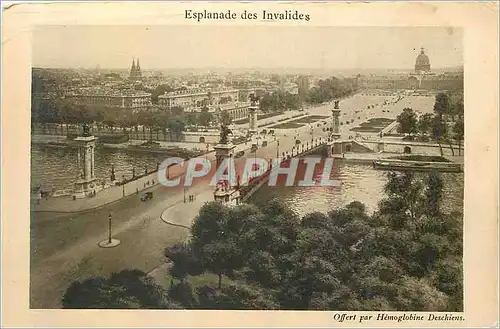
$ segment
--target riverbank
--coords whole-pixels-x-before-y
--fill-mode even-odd
[[[47,199],[41,199],[39,205],[34,195],[31,196],[31,209],[35,212],[70,213],[76,213],[99,209],[103,207],[123,200],[127,197],[135,194],[138,195],[145,191],[153,191],[164,186],[158,184],[158,174],[155,170],[137,179],[122,185],[114,185],[99,192],[93,197],[73,200],[71,196],[50,197]],[[168,168],[169,177],[174,178],[183,176],[185,172],[185,168],[178,165],[173,165]],[[247,151],[251,148],[252,143],[236,145],[234,152]],[[203,156],[213,163],[215,160],[215,152],[212,151]],[[275,147],[275,141],[268,141],[268,147]]]
[[[213,152],[213,145],[205,143],[189,142],[169,142],[159,141],[157,145],[159,149],[167,150],[173,148],[182,148],[188,150],[200,150],[207,151],[207,145],[209,145],[208,150]],[[33,144],[46,145],[50,146],[51,144],[55,145],[56,143],[60,145],[65,145],[69,146],[72,142],[66,136],[52,135],[31,135],[31,143]],[[132,139],[127,142],[117,144],[113,144],[105,143],[100,144],[102,147],[110,149],[127,149],[128,146],[139,146],[148,140],[138,140]],[[148,148],[144,148],[146,152]]]
[[[374,160],[380,160],[387,159],[393,157],[399,157],[403,154],[399,153],[379,152],[381,153],[348,153],[333,155],[333,158],[337,161],[345,163],[366,164],[372,165]],[[464,156],[444,156],[444,158],[452,163],[461,165],[463,168],[464,160]]]

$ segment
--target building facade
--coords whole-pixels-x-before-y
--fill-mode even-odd
[[[290,93],[288,94],[296,95],[299,93],[299,89],[297,84],[292,82],[284,82],[280,87],[281,91],[285,93]]]
[[[170,109],[177,107],[181,107],[186,111],[190,111],[205,106],[233,103],[238,102],[239,91],[235,89],[226,89],[208,90],[197,88],[166,93],[158,97],[158,103],[161,108]]]
[[[415,61],[414,72],[397,74],[382,76],[378,75],[368,76],[358,76],[358,87],[366,89],[407,89],[436,90],[459,90],[463,89],[463,71],[455,72],[445,72],[438,74],[431,71],[431,65],[429,57],[425,53],[423,47],[420,52]]]
[[[152,106],[151,98],[151,94],[143,92],[131,90],[129,91],[122,91],[110,90],[106,91],[102,90],[91,91],[84,91],[80,93],[65,94],[65,98],[72,100],[77,104],[82,105],[90,105],[96,106],[134,109],[138,109]]]
[[[238,102],[240,103],[229,104],[219,105],[218,110],[222,112],[227,112],[232,120],[237,120],[247,118],[248,114],[248,108],[251,104],[248,102]]]

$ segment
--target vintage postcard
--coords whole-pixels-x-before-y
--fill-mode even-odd
[[[2,14],[2,289],[3,325],[28,327],[111,326],[144,327],[498,327],[498,3],[288,3],[135,2],[55,3],[5,5]]]

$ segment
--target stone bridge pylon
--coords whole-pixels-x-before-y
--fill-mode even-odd
[[[332,110],[332,120],[331,133],[327,142],[326,141],[327,152],[327,156],[330,157],[334,154],[339,154],[343,153],[343,149],[342,145],[340,127],[340,119],[341,110],[339,107],[339,100],[334,101],[334,107]]]

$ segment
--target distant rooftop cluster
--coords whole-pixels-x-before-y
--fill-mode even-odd
[[[145,96],[149,96],[152,94],[142,91],[138,90],[126,89],[120,90],[108,88],[98,87],[89,87],[87,88],[80,88],[67,93],[66,96],[98,96],[121,97],[128,96],[132,97]]]
[[[185,89],[179,90],[166,93],[165,96],[189,95],[202,94],[212,93],[231,92],[238,91],[233,88],[224,87],[218,88],[213,89],[209,88],[208,89],[196,87],[194,88],[188,88],[188,87]]]

